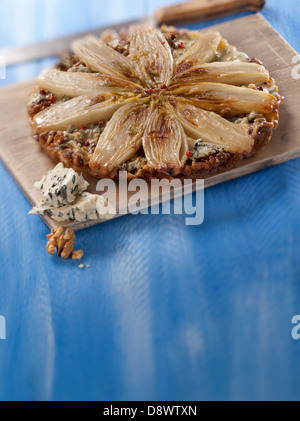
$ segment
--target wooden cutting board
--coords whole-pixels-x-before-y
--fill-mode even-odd
[[[300,82],[292,78],[292,59],[297,53],[269,24],[266,20],[259,15],[252,15],[247,17],[214,26],[229,42],[250,56],[254,56],[262,60],[265,66],[276,80],[280,94],[285,96],[285,100],[280,109],[280,123],[273,136],[271,142],[267,145],[255,156],[242,162],[235,168],[226,172],[213,176],[205,180],[205,187],[209,187],[222,182],[242,176],[269,166],[275,165],[300,156],[300,121],[299,117],[300,97]],[[33,188],[33,184],[54,167],[55,162],[46,155],[32,137],[26,113],[26,108],[29,92],[33,89],[35,82],[31,81],[8,86],[0,90],[0,157],[20,187],[31,204],[34,205],[41,200],[40,193]],[[71,222],[64,225],[77,230],[99,223],[101,221],[88,221],[83,223]],[[97,180],[86,177],[90,183],[89,192],[96,193]],[[51,228],[61,225],[48,217],[43,217],[43,221]],[[118,210],[126,208],[126,203],[122,203],[122,198]],[[158,202],[162,199],[157,197]]]

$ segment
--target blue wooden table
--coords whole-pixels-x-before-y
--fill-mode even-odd
[[[6,340],[0,340],[0,400],[209,400],[300,399],[300,342],[291,337],[291,318],[300,311],[300,164],[299,159],[208,189],[205,193],[205,222],[199,226],[186,226],[181,215],[130,215],[77,233],[77,243],[85,252],[84,264],[90,264],[90,269],[81,270],[74,261],[65,262],[45,252],[47,228],[39,217],[26,216],[31,207],[5,168],[0,163],[0,219],[1,223],[0,258],[0,314],[6,318]],[[139,16],[154,10],[162,1],[43,0],[0,0],[0,46],[21,45]],[[299,0],[269,0],[263,14],[294,48],[300,51]],[[53,61],[45,60],[7,69],[7,79],[0,81],[1,85],[31,78]]]

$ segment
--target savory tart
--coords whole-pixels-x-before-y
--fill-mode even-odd
[[[200,32],[184,30],[163,26],[159,30],[149,25],[131,27],[118,33],[112,31],[104,33],[101,39],[91,36],[76,41],[71,45],[75,54],[63,54],[57,67],[43,71],[37,80],[38,87],[31,95],[28,110],[34,135],[48,154],[78,171],[84,171],[97,178],[117,178],[119,171],[127,171],[128,179],[138,178],[171,177],[204,178],[217,172],[231,168],[238,160],[251,155],[271,138],[272,131],[278,125],[278,108],[282,100],[275,83],[260,61],[249,57],[227,43],[217,31]]]

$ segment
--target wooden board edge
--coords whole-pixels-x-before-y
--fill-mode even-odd
[[[267,158],[261,161],[248,164],[237,168],[239,171],[232,172],[232,170],[229,170],[211,177],[204,180],[204,187],[205,189],[243,177],[253,173],[258,172],[270,167],[282,164],[287,161],[295,159],[300,157],[300,150],[296,150],[277,157]],[[56,228],[63,225],[67,228],[72,228],[72,230],[77,231],[87,228],[125,216],[131,213],[119,214],[110,219],[93,221],[59,223],[48,217],[41,215],[40,216],[48,227],[51,229]],[[196,187],[196,183],[193,183],[193,192],[199,191]],[[150,207],[149,205],[139,208],[142,210]],[[159,203],[163,203],[160,195]]]
[[[259,13],[258,13],[254,15],[252,15],[258,17],[264,25],[271,29],[275,36],[280,39],[280,41],[284,43],[287,48],[292,51],[295,55],[299,55],[299,54],[289,43],[283,36],[279,34],[279,33],[270,23],[266,18]],[[243,19],[245,18],[241,18],[239,19]]]

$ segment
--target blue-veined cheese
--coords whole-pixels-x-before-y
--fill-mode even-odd
[[[86,192],[77,198],[75,203],[57,207],[50,206],[46,200],[33,208],[29,213],[30,215],[34,214],[47,215],[59,222],[64,221],[74,221],[83,222],[88,220],[109,219],[113,217],[116,213],[115,209],[101,196]]]
[[[80,195],[88,188],[89,184],[84,178],[72,169],[68,168],[64,168],[63,164],[59,163],[58,165],[39,181],[34,184],[34,187],[38,189],[44,197],[49,206],[60,207],[74,202],[77,198]]]

